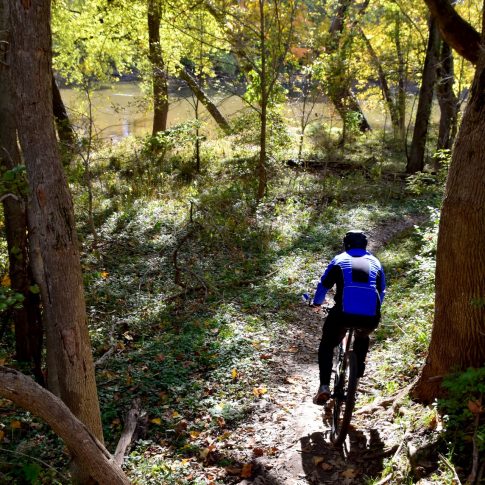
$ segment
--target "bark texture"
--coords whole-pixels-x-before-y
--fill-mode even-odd
[[[154,114],[152,131],[152,135],[167,129],[167,122],[169,106],[168,93],[168,83],[167,74],[161,48],[160,37],[160,6],[158,0],[148,0],[147,16],[149,39],[149,57],[152,65]]]
[[[65,443],[72,454],[91,476],[100,484],[127,485],[131,483],[114,459],[99,440],[95,437],[81,421],[75,417],[66,405],[58,398],[18,371],[0,365],[0,395],[44,420]]]
[[[27,171],[30,193],[28,216],[35,278],[40,287],[47,335],[48,372],[57,375],[60,397],[77,417],[86,425],[92,434],[102,441],[102,431],[90,343],[88,332],[79,253],[72,202],[58,152],[52,107],[52,91],[50,5],[50,0],[38,0],[34,2],[21,1],[10,2],[12,29],[12,60],[11,64],[18,136]]]
[[[204,106],[222,130],[227,134],[231,134],[231,128],[227,120],[214,103],[200,86],[194,76],[188,72],[183,66],[179,71],[180,77],[185,81],[200,103],[204,105]]]
[[[440,40],[437,24],[432,17],[429,24],[429,36],[425,60],[423,68],[422,82],[420,87],[418,105],[409,157],[406,169],[407,174],[411,174],[424,170],[425,158],[425,151],[432,105],[435,82],[436,82]]]
[[[5,220],[5,228],[9,260],[9,274],[11,282],[11,288],[25,297],[21,307],[12,310],[15,329],[16,355],[17,360],[32,363],[34,374],[38,382],[43,383],[43,375],[41,369],[42,333],[42,325],[38,297],[29,290],[33,282],[30,274],[29,265],[27,228],[26,200],[22,193],[18,192],[4,199],[3,204]],[[4,47],[0,65],[0,112],[0,166],[6,170],[10,170],[21,164],[17,141],[17,137],[9,67],[10,63],[10,28],[8,18],[8,0],[0,0],[0,42]]]
[[[441,394],[440,378],[454,371],[485,365],[485,240],[483,234],[485,223],[485,152],[482,147],[485,136],[485,48],[482,51],[477,67],[469,101],[455,145],[442,208],[438,239],[436,281],[435,317],[428,358],[419,381],[413,393],[415,397],[423,401],[430,402]]]

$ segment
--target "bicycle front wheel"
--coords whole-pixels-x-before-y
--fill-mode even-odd
[[[349,352],[346,357],[346,361],[344,361],[339,373],[336,376],[334,395],[334,404],[332,422],[331,439],[334,445],[339,446],[344,442],[348,432],[348,428],[351,420],[353,411],[355,404],[357,385],[358,380],[357,373],[357,359],[354,352]]]

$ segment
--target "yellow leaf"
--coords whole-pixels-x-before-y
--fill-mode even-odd
[[[159,418],[154,418],[149,421],[154,424],[161,425],[161,419]]]
[[[196,431],[190,431],[190,433],[189,434],[192,439],[196,439],[198,436],[199,438],[200,432]]]
[[[12,420],[14,421],[11,421],[10,425],[12,429],[20,429],[21,427],[21,422],[17,420]]]
[[[171,418],[177,418],[182,416],[176,411],[173,411],[171,416],[173,417]]]
[[[268,392],[266,388],[262,387],[257,387],[259,388],[253,388],[253,393],[255,397],[260,397]]]
[[[1,282],[1,286],[5,287],[9,287],[11,286],[11,282],[10,278],[8,274],[5,274],[2,279]]]
[[[109,273],[105,271],[102,271],[100,274],[100,276],[104,279],[106,279],[109,275]]]
[[[233,380],[237,379],[238,375],[238,372],[236,368],[233,368],[231,372],[231,375]]]

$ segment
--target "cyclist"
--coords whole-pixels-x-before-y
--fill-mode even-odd
[[[384,299],[386,285],[384,272],[381,264],[378,259],[366,250],[367,244],[367,237],[364,232],[357,230],[350,230],[343,239],[344,252],[336,256],[327,267],[318,284],[313,301],[313,306],[320,307],[324,301],[327,291],[336,284],[335,305],[330,309],[324,325],[318,355],[320,378],[320,386],[313,400],[316,405],[323,405],[329,398],[331,393],[329,387],[332,368],[333,350],[340,342],[344,336],[348,327],[356,328],[354,344],[354,351],[357,357],[358,369],[358,377],[362,377],[365,369],[365,360],[369,345],[369,334],[379,325],[381,305]]]

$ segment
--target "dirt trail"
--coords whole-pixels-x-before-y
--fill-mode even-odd
[[[318,386],[317,351],[323,319],[309,308],[303,306],[293,317],[294,322],[279,343],[271,364],[273,375],[268,399],[262,399],[253,416],[253,420],[242,430],[240,435],[246,459],[253,459],[253,479],[242,480],[240,484],[276,485],[333,484],[364,484],[369,477],[380,477],[385,459],[392,456],[403,439],[403,430],[390,419],[389,412],[382,408],[361,414],[357,412],[353,417],[351,431],[342,449],[337,449],[331,444],[329,435],[330,427],[323,413],[323,408],[312,404],[312,398]],[[398,234],[424,219],[420,217],[389,221],[371,234],[370,250],[374,251]],[[367,364],[366,376],[360,380],[357,403],[372,402],[377,395],[372,377],[377,364],[373,359],[372,343]]]

